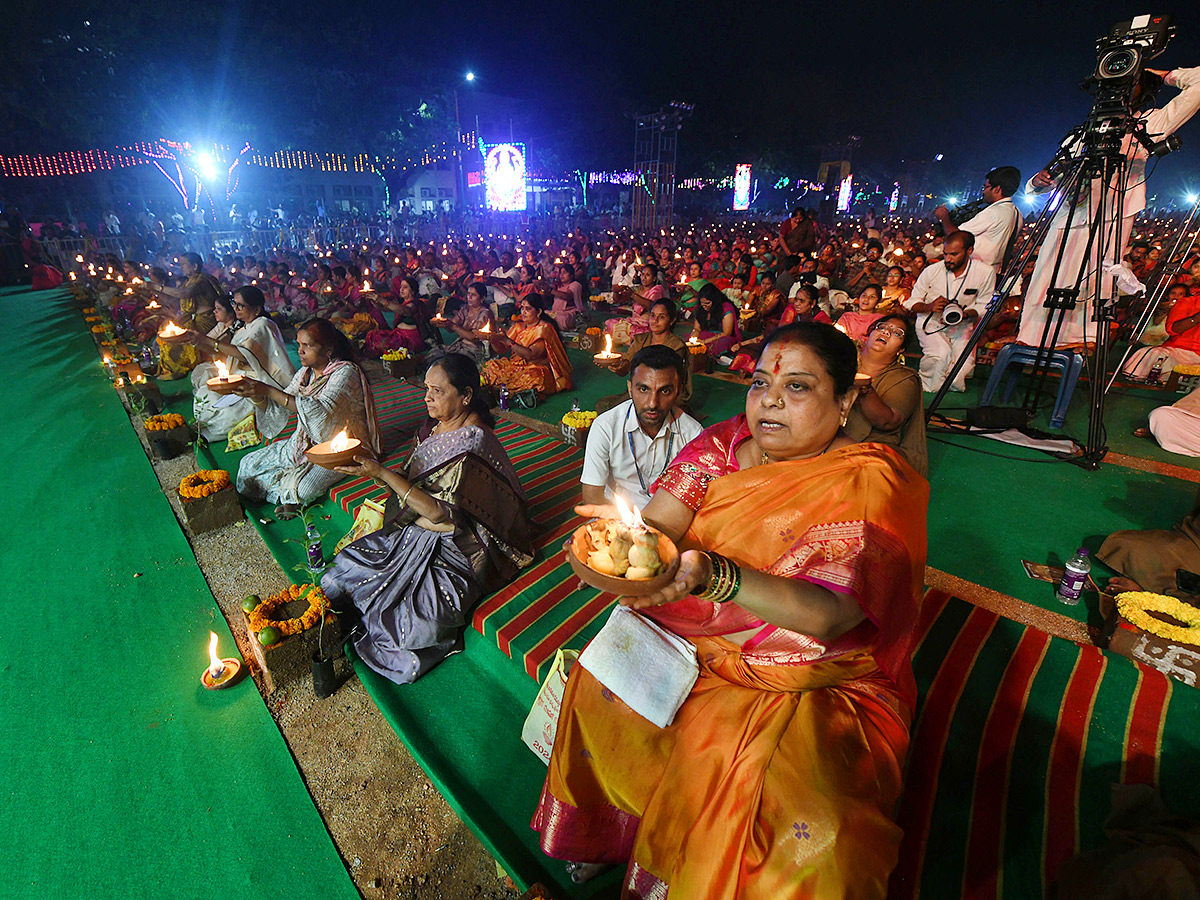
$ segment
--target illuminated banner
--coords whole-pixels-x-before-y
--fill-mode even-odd
[[[735,169],[734,184],[733,211],[744,211],[748,209],[750,204],[751,176],[751,164],[738,164]]]
[[[526,189],[526,166],[524,145],[508,143],[486,147],[484,166],[485,194],[487,208],[498,211],[526,210],[527,206]]]
[[[895,212],[897,208],[899,200],[899,186],[896,182],[889,199],[889,211]]]
[[[846,175],[842,180],[839,188],[837,204],[837,211],[842,212],[848,211],[853,197],[852,180],[852,175]]]

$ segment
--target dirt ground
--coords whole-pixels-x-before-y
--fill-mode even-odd
[[[477,898],[481,900],[509,900],[520,893],[507,885],[494,860],[438,793],[379,712],[343,657],[338,660],[338,672],[348,678],[330,698],[318,701],[313,692],[308,652],[290,652],[270,661],[276,689],[263,698],[291,752],[314,801],[360,894],[367,900],[409,900],[413,898]],[[198,563],[235,636],[243,659],[252,658],[240,602],[249,592],[267,596],[291,583],[248,521],[196,536],[185,525],[176,491],[180,478],[196,469],[194,457],[188,452],[172,460],[150,460],[193,548]],[[134,426],[148,448],[139,419]],[[255,677],[261,694],[264,680]]]

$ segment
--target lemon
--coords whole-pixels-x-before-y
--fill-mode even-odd
[[[263,646],[271,646],[279,642],[284,638],[281,630],[273,626],[268,626],[259,631],[258,639]]]
[[[262,602],[257,594],[252,594],[245,597],[242,602],[242,607],[245,612],[251,612]]]

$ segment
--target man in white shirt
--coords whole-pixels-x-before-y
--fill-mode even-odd
[[[936,208],[933,213],[941,222],[947,237],[960,230],[968,231],[974,235],[975,243],[973,258],[976,262],[991,266],[998,276],[1011,238],[1020,228],[1023,218],[1011,199],[1020,184],[1020,170],[1010,165],[993,169],[984,177],[983,198],[989,205],[958,227],[951,222],[949,210],[943,205]]]
[[[517,278],[517,270],[515,266],[514,255],[511,251],[504,251],[500,256],[500,265],[490,273],[489,278],[515,282]],[[515,302],[508,295],[497,291],[493,281],[488,281],[489,300],[494,313],[498,319],[502,317],[501,307],[508,307],[505,312],[512,313]]]
[[[700,424],[676,405],[680,390],[686,379],[685,363],[677,352],[664,345],[648,345],[633,356],[628,384],[631,399],[598,416],[594,421],[588,435],[582,479],[582,503],[602,504],[610,502],[615,490],[640,509],[650,502],[649,489],[680,450],[702,431]]]
[[[927,265],[918,278],[905,308],[916,315],[916,330],[923,355],[919,369],[923,390],[933,392],[940,389],[954,363],[962,353],[977,323],[980,312],[985,309],[993,294],[996,276],[993,268],[972,259],[974,238],[971,232],[960,230],[945,239],[943,260]],[[973,357],[960,370],[951,386],[951,391],[965,391],[965,380],[973,372],[975,363]],[[962,309],[962,319],[958,324],[948,325],[943,320],[946,307],[953,303]]]

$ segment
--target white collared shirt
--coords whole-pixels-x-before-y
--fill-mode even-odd
[[[992,297],[995,286],[995,272],[992,267],[970,258],[961,275],[955,276],[942,261],[930,264],[921,273],[908,300],[903,305],[911,312],[914,305],[921,303],[933,303],[940,295],[958,303],[964,310],[973,309],[982,314]],[[950,328],[951,332],[972,332],[978,321],[964,318],[962,322]],[[920,313],[918,317],[918,334],[920,335],[923,325],[934,313]]]
[[[640,509],[650,502],[649,488],[679,451],[703,430],[698,421],[677,407],[673,411],[673,419],[662,426],[653,439],[642,430],[630,399],[597,417],[593,422],[588,435],[581,483],[586,485],[604,486],[606,498],[612,499],[614,488]]]
[[[990,266],[998,273],[1011,235],[1022,223],[1023,217],[1010,198],[1004,198],[989,205],[972,218],[959,226],[960,229],[971,233],[975,239],[972,259]]]

